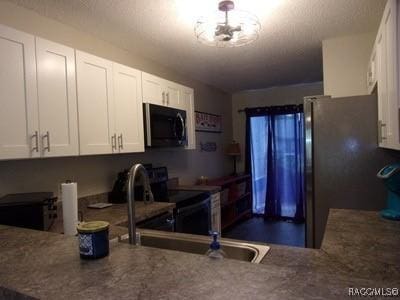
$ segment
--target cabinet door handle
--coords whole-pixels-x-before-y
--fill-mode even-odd
[[[35,134],[31,137],[35,139],[35,145],[32,149],[32,152],[39,152],[39,136],[38,131],[35,131]]]
[[[381,120],[379,120],[378,123],[378,137],[379,143],[380,143],[384,142],[382,141],[387,139],[387,137],[383,135],[383,130],[384,126],[386,129],[386,125],[384,122],[383,124]]]
[[[165,93],[163,90],[162,95],[162,102],[164,105],[165,101]]]
[[[43,145],[44,143],[44,139],[46,139],[47,143],[46,142],[47,146],[45,147],[43,147],[43,151],[47,150],[49,152],[51,151],[50,144],[50,134],[48,130],[44,136],[43,134]]]
[[[123,137],[122,132],[118,137],[118,143],[119,149],[123,149]]]
[[[115,150],[117,149],[116,142],[116,134],[114,134],[113,136],[112,134],[111,141],[112,149]]]
[[[387,133],[386,132],[387,128],[386,126],[388,126],[384,123],[381,123],[382,133],[382,140],[386,140],[387,138],[386,133],[384,136],[383,132]]]
[[[379,119],[378,122],[377,130],[378,136],[378,144],[381,144],[382,143],[381,132],[381,122]]]
[[[169,105],[169,92],[165,95],[167,95],[167,105]]]

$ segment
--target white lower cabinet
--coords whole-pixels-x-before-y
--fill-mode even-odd
[[[113,86],[112,76],[113,74],[113,66],[112,62],[80,51],[76,51],[77,90],[79,119],[80,154],[84,155],[93,154],[106,154],[118,151],[117,144],[117,135],[115,130],[114,109]]]
[[[40,38],[36,38],[37,71],[39,110],[40,136],[40,141],[41,155],[45,157],[60,156],[71,156],[79,154],[76,91],[75,68],[75,56],[74,49],[49,41]]]
[[[133,152],[144,152],[144,138],[143,115],[142,99],[141,78],[141,72],[137,70],[118,64],[113,63],[114,94],[116,127],[118,151],[122,153]]]
[[[0,159],[12,159],[40,157],[37,88],[36,71],[35,48],[34,36],[0,25],[0,112]]]

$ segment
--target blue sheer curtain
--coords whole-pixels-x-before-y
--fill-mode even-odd
[[[305,197],[304,172],[304,116],[301,110],[297,107],[290,106],[280,110],[276,109],[265,111],[256,111],[256,113],[248,113],[248,121],[249,149],[251,170],[253,182],[253,212],[256,214],[263,214],[267,217],[278,218],[288,218],[303,222],[305,209],[304,202]]]
[[[264,214],[265,208],[265,201],[267,186],[267,167],[268,165],[267,160],[268,138],[267,131],[268,125],[268,117],[261,116],[259,117],[251,117],[250,121],[251,131],[251,137],[250,141],[251,145],[251,164],[252,174],[253,196],[253,213],[258,214]]]

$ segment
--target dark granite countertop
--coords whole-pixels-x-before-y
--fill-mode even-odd
[[[23,295],[45,299],[192,299],[346,299],[349,287],[383,287],[400,288],[400,222],[394,222],[381,219],[376,212],[368,212],[352,210],[331,210],[322,247],[320,250],[271,245],[270,252],[260,265],[226,259],[217,261],[198,255],[110,242],[110,256],[96,261],[84,261],[79,259],[77,241],[76,237],[66,237],[62,235],[5,226],[0,227],[0,296],[23,299]]]

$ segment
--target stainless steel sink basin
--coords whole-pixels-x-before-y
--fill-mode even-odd
[[[210,237],[180,233],[157,231],[156,230],[140,229],[141,243],[142,246],[179,251],[203,255],[207,252],[211,239]],[[261,244],[249,243],[241,241],[228,239],[220,239],[221,247],[226,254],[227,258],[256,263],[260,263],[270,249],[269,246]],[[119,237],[120,242],[128,243],[128,234]]]

